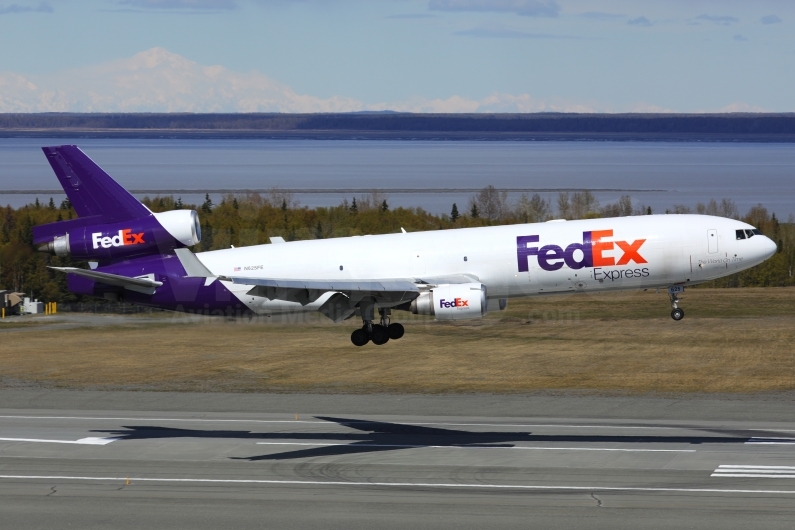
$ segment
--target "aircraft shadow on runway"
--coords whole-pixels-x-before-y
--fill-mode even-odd
[[[91,431],[105,433],[120,440],[166,439],[183,438],[244,439],[266,442],[292,441],[314,446],[280,453],[246,457],[230,457],[234,459],[254,461],[261,460],[281,460],[385,451],[436,446],[449,447],[485,448],[514,447],[517,442],[551,443],[558,442],[589,444],[742,444],[759,435],[759,431],[721,431],[703,430],[720,434],[719,436],[676,436],[548,434],[534,434],[530,432],[508,432],[494,431],[480,432],[376,421],[319,416],[315,418],[350,428],[357,432],[291,432],[263,433],[250,431],[181,429],[156,426],[125,426],[117,430]]]

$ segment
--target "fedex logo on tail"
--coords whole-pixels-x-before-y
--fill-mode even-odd
[[[446,300],[441,298],[439,307],[442,308],[465,307],[469,307],[469,301],[461,298],[456,298],[450,302]]]
[[[94,249],[103,248],[119,247],[129,245],[144,244],[144,232],[138,233],[132,233],[132,229],[125,229],[123,230],[119,230],[118,234],[112,237],[110,236],[103,236],[103,232],[98,232],[92,233],[92,241]]]
[[[560,270],[564,265],[572,269],[625,265],[634,262],[638,264],[644,264],[648,262],[640,253],[640,249],[646,240],[641,239],[631,242],[605,240],[613,237],[613,230],[583,232],[582,243],[577,242],[569,244],[565,249],[558,245],[528,246],[529,243],[539,243],[539,235],[517,236],[517,255],[519,272],[528,272],[530,256],[536,256],[539,265],[543,270],[550,271]],[[616,250],[620,251],[622,255],[613,254]]]

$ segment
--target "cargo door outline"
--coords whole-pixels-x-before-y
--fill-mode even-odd
[[[718,251],[718,237],[716,229],[708,229],[708,254],[716,254]]]

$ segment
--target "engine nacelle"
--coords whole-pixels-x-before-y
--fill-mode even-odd
[[[59,256],[69,256],[77,260],[116,260],[167,252],[176,248],[189,247],[201,242],[201,230],[198,215],[194,210],[176,210],[167,212],[156,213],[144,218],[108,224],[77,227],[41,246],[38,250],[47,251]]]
[[[411,302],[410,308],[412,313],[433,316],[438,320],[461,320],[482,318],[487,312],[487,304],[486,287],[480,283],[469,283],[467,284],[442,284],[422,293],[416,299]]]

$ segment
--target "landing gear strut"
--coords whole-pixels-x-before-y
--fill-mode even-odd
[[[353,331],[351,335],[351,340],[354,345],[359,346],[363,346],[371,341],[377,345],[382,345],[386,343],[391,339],[396,340],[400,338],[404,335],[404,327],[398,323],[391,323],[390,318],[391,310],[388,308],[379,308],[380,322],[377,324],[373,323],[374,315],[373,306],[362,307],[363,327]]]
[[[676,321],[681,321],[684,317],[684,310],[678,307],[678,304],[680,300],[678,296],[680,293],[684,291],[684,287],[678,286],[669,287],[669,296],[671,303],[672,308],[671,315],[672,319]]]

